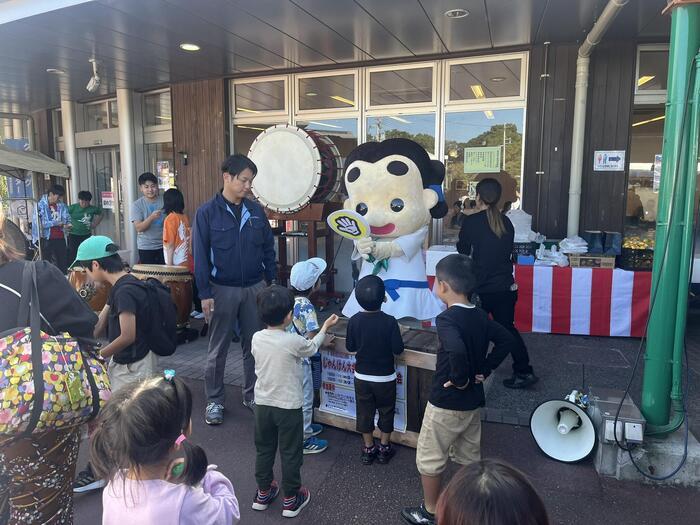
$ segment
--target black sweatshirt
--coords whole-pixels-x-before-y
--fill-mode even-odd
[[[489,318],[485,311],[479,308],[454,305],[436,317],[437,331],[440,342],[436,360],[436,368],[430,394],[430,403],[439,408],[463,411],[475,410],[485,404],[483,385],[474,383],[475,375],[480,374],[487,376],[496,368],[511,351],[516,342],[513,336],[502,326]],[[495,346],[487,356],[489,342],[493,342]],[[444,387],[446,381],[451,381],[454,386]],[[456,388],[466,385],[464,389]]]
[[[512,257],[514,234],[514,228],[510,220],[504,214],[502,217],[506,231],[504,235],[499,238],[494,234],[489,225],[486,210],[465,217],[462,222],[457,249],[459,253],[472,256],[474,262],[477,286],[475,292],[484,293],[508,291],[514,283]]]
[[[346,340],[346,348],[349,353],[356,353],[356,360],[355,371],[360,374],[376,376],[387,376],[395,373],[394,356],[403,353],[404,347],[398,323],[395,318],[381,311],[375,312],[360,312],[352,316],[348,322]]]

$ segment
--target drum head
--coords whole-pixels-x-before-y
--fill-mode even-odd
[[[302,208],[309,203],[317,190],[323,168],[321,157],[314,139],[302,129],[289,125],[277,125],[264,130],[254,141],[248,154],[259,169],[253,183],[252,192],[265,207],[281,213],[292,213]]]

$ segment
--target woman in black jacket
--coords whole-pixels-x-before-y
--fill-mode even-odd
[[[34,523],[71,524],[73,520],[72,486],[80,440],[80,426],[64,430],[53,430],[23,438],[9,440],[4,444],[0,444],[0,522],[9,524]],[[97,316],[72,288],[59,269],[47,262],[42,261],[35,263],[43,330],[51,334],[68,332],[75,337],[92,338]],[[21,259],[21,255],[10,246],[6,240],[4,215],[0,207],[0,305],[0,336],[28,323],[17,319],[25,264],[33,264]]]
[[[465,216],[462,222],[457,249],[459,253],[470,255],[474,261],[477,279],[476,291],[481,301],[481,307],[499,323],[509,330],[518,343],[511,354],[513,359],[513,376],[502,383],[509,388],[524,388],[536,383],[538,379],[529,363],[529,357],[525,343],[514,325],[515,305],[517,301],[517,286],[514,281],[512,259],[514,232],[513,224],[498,208],[502,190],[499,182],[495,179],[487,178],[480,181],[476,187],[478,212]]]

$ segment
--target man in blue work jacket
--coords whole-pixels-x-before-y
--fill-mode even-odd
[[[234,331],[234,321],[238,320],[242,340],[244,373],[243,404],[252,410],[254,406],[255,366],[251,350],[252,335],[261,328],[257,310],[257,294],[276,278],[276,263],[273,233],[262,207],[247,198],[258,167],[248,158],[240,153],[227,157],[222,165],[223,189],[197,210],[193,235],[195,277],[210,335],[205,374],[205,389],[207,400],[205,419],[207,424],[216,425],[223,423],[225,390],[223,382],[227,355]]]

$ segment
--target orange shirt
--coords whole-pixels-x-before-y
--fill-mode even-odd
[[[166,217],[163,224],[163,236],[164,252],[166,245],[174,245],[173,259],[172,264],[178,266],[183,266],[192,269],[191,241],[190,243],[191,233],[189,221],[187,215],[171,212]]]

